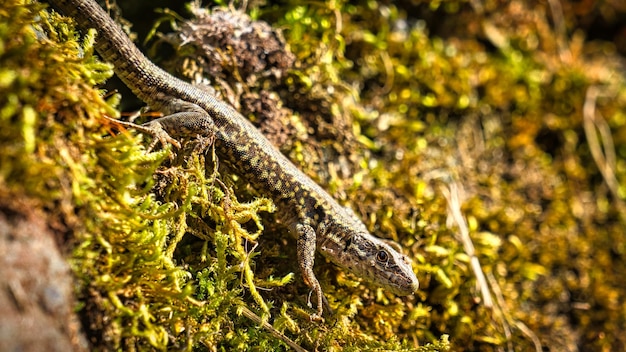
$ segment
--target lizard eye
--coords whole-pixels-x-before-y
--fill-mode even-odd
[[[389,258],[389,254],[385,251],[383,250],[379,250],[376,256],[376,260],[379,262],[385,263],[387,262]]]

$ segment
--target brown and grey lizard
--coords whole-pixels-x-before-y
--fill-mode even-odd
[[[386,242],[370,234],[364,225],[352,211],[341,206],[322,188],[302,172],[275,147],[245,118],[231,106],[203,90],[172,76],[155,65],[141,53],[121,29],[94,0],[47,0],[57,9],[66,15],[74,18],[82,29],[95,28],[100,32],[95,47],[99,54],[114,65],[115,72],[132,91],[152,108],[163,112],[165,116],[142,125],[139,129],[150,133],[159,141],[180,145],[170,136],[181,137],[210,136],[215,138],[215,149],[221,159],[234,166],[255,189],[270,196],[286,216],[286,222],[290,231],[297,236],[298,262],[305,282],[315,293],[317,300],[317,311],[311,318],[321,318],[325,298],[313,269],[316,248],[326,258],[362,278],[400,295],[408,295],[415,292],[419,285],[408,257],[401,254]]]

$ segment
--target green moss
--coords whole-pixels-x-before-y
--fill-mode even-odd
[[[175,155],[169,150],[146,153],[144,137],[132,131],[120,131],[105,116],[118,117],[115,107],[121,97],[92,88],[112,75],[111,67],[93,56],[94,31],[80,38],[69,20],[41,10],[40,5],[12,0],[0,12],[0,186],[40,199],[70,249],[86,331],[95,347],[114,349],[169,349],[282,350],[288,347],[277,335],[248,318],[246,308],[306,349],[333,350],[463,350],[547,347],[551,349],[611,350],[623,346],[624,316],[624,226],[626,99],[623,60],[612,43],[587,40],[577,15],[590,9],[565,7],[566,35],[553,29],[550,10],[544,3],[484,3],[480,9],[455,1],[392,5],[376,2],[280,5],[247,9],[280,29],[296,58],[295,67],[277,82],[262,77],[245,82],[239,77],[227,78],[225,84],[255,96],[278,100],[278,124],[287,128],[269,137],[285,141],[282,149],[341,201],[351,205],[375,235],[399,242],[414,261],[422,287],[415,297],[399,298],[363,283],[319,258],[315,270],[336,313],[322,325],[308,321],[307,290],[295,268],[295,242],[273,218],[274,206],[226,169],[216,167],[216,157],[193,141]],[[449,208],[461,208],[474,250],[458,234],[463,226],[451,220]],[[487,296],[477,288],[477,262],[486,277]],[[461,202],[447,202],[456,191],[461,194]],[[595,107],[596,115],[589,117],[584,105]],[[261,129],[269,123],[258,118]]]

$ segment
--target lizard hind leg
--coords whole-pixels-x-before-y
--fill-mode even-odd
[[[154,138],[147,150],[150,151],[159,143],[165,148],[169,143],[180,149],[182,144],[175,138],[184,138],[205,137],[213,138],[215,135],[215,123],[209,114],[203,109],[195,104],[176,99],[172,99],[166,104],[159,104],[162,110],[167,115],[140,125],[134,123],[108,118],[114,123],[128,127],[149,135]]]
[[[207,137],[211,138],[215,136],[215,124],[209,113],[199,106],[195,104],[179,99],[171,99],[166,104],[162,104],[161,109],[167,115],[142,125],[142,130],[156,137],[150,147],[154,147],[154,144],[158,141],[164,146],[168,143],[174,144],[179,149],[181,144],[173,138],[184,138]]]
[[[117,121],[118,123],[129,126],[137,130],[155,137],[148,148],[148,151],[152,150],[158,142],[165,148],[169,143],[180,149],[182,144],[176,139],[185,138],[206,137],[213,138],[215,135],[215,124],[212,118],[204,109],[197,105],[180,99],[171,99],[164,103],[158,104],[161,111],[165,113],[166,115],[157,119],[138,125],[132,123]]]

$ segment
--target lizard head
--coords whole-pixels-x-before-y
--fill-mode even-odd
[[[329,240],[321,242],[319,249],[324,256],[339,266],[348,270],[359,277],[390,291],[398,295],[411,295],[419,288],[419,283],[411,265],[411,260],[386,242],[367,233],[359,231],[350,234],[332,235],[325,237]]]

